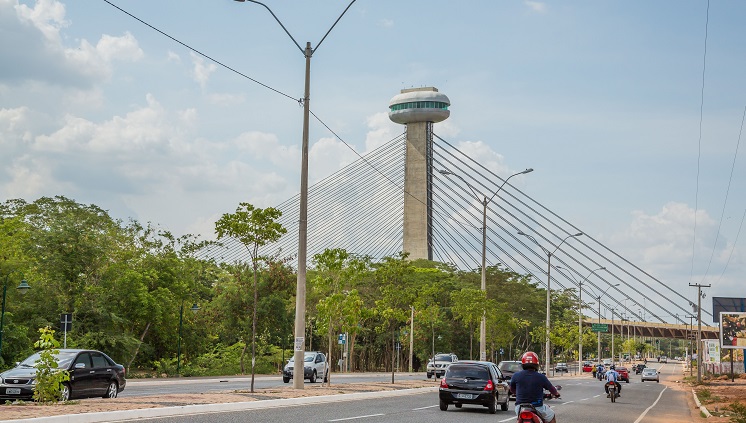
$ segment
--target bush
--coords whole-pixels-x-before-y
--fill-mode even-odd
[[[54,355],[59,353],[59,343],[54,337],[55,331],[48,326],[38,330],[41,334],[39,339],[34,345],[36,348],[41,349],[40,358],[36,365],[36,383],[33,396],[34,400],[43,403],[55,402],[60,399],[62,383],[70,379],[68,371],[59,371]]]
[[[739,402],[735,402],[724,408],[734,413],[729,420],[734,423],[746,423],[746,405],[744,405]]]

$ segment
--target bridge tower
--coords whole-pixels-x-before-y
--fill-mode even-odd
[[[403,249],[410,254],[410,259],[425,259],[432,260],[432,170],[433,124],[447,119],[451,112],[447,109],[450,105],[449,98],[433,87],[404,89],[390,100],[389,109],[389,117],[393,122],[406,125],[406,136],[403,232]]]

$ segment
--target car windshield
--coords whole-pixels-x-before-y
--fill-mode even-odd
[[[499,368],[503,371],[514,372],[514,373],[522,370],[522,364],[519,362],[501,362]]]
[[[64,368],[69,366],[70,362],[74,359],[77,354],[76,352],[64,351],[54,355],[55,360],[59,368]],[[40,358],[40,351],[27,358],[19,364],[19,367],[34,367]]]
[[[304,362],[313,362],[315,358],[316,353],[305,353],[304,356]],[[294,357],[289,358],[289,362],[294,362]]]
[[[450,366],[448,370],[448,374],[446,377],[459,379],[478,380],[485,380],[489,379],[489,375],[488,370],[480,366],[460,366],[455,364]]]
[[[643,374],[655,374],[656,372],[656,370],[651,368],[647,368],[643,370]]]
[[[436,355],[434,359],[436,361],[441,361],[452,362],[452,356],[447,354],[443,354],[439,355]]]

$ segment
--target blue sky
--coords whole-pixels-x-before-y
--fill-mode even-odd
[[[451,98],[451,117],[434,129],[441,137],[462,146],[504,177],[530,166],[536,171],[511,181],[532,197],[661,280],[694,298],[688,283],[713,283],[710,295],[746,297],[746,233],[736,238],[746,207],[746,163],[737,148],[746,99],[745,1],[714,1],[710,4],[706,60],[703,64],[707,1],[507,1],[357,0],[312,57],[311,109],[361,154],[404,131],[386,117],[388,101],[403,88],[433,85]],[[61,195],[108,209],[116,218],[150,221],[172,231],[212,237],[214,220],[244,201],[267,208],[297,193],[302,110],[297,103],[197,55],[103,1],[0,0],[0,200]],[[266,10],[259,5],[231,1],[160,0],[156,1],[110,0],[114,4],[203,53],[294,98],[303,97],[303,55]],[[266,1],[300,44],[317,43],[348,3],[344,1]],[[357,157],[317,122],[311,122],[311,180],[318,180]],[[731,184],[727,203],[723,209],[729,179]]]

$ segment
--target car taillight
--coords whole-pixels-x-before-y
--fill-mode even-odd
[[[449,388],[448,383],[447,385],[446,379],[444,376],[441,380],[440,385],[441,388]]]
[[[494,390],[494,386],[492,380],[488,381],[484,389],[484,391],[492,391]]]

